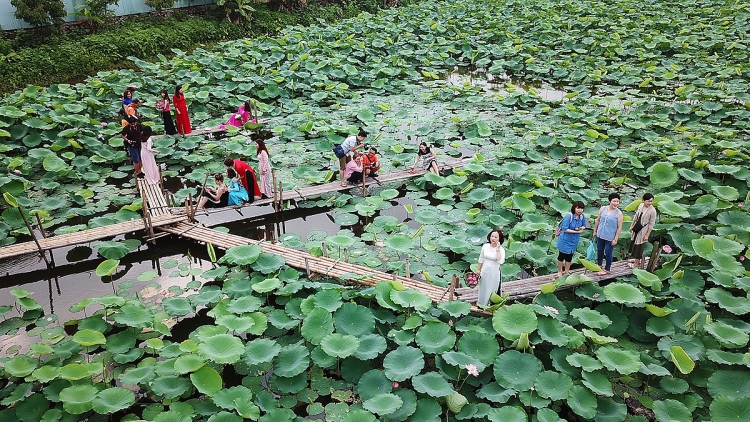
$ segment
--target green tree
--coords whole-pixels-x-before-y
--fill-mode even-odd
[[[175,0],[145,0],[145,4],[149,7],[158,11],[165,9],[169,9],[174,6]]]
[[[67,14],[64,4],[62,0],[11,0],[11,4],[16,8],[15,17],[21,19],[34,27],[44,26],[52,24],[58,26],[64,22],[64,18]]]

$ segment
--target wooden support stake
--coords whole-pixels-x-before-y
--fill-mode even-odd
[[[309,261],[307,257],[305,257],[304,260],[306,272],[308,279],[311,275],[311,274],[309,266]]]
[[[44,250],[41,246],[33,230],[33,228],[28,221],[24,213],[24,209],[18,204],[19,211],[38,249],[40,255],[44,260],[48,267],[50,263],[46,256],[46,254]]]
[[[323,257],[326,257],[327,259],[327,248],[325,242],[322,242],[322,251]]]
[[[40,232],[43,237],[43,238],[47,238],[47,236],[42,223],[41,218],[38,213],[35,214],[36,217]]]
[[[279,183],[279,204],[278,209],[279,211],[283,211],[283,187],[281,183]]]
[[[408,258],[405,261],[405,277],[407,278],[411,278],[410,273],[409,261]]]
[[[450,288],[449,300],[451,301],[455,300],[455,290],[459,284],[459,280],[458,275],[454,274],[453,274],[451,283]]]
[[[144,227],[147,233],[148,239],[149,242],[154,243],[154,233],[151,218],[150,212],[148,208],[148,200],[144,190],[142,181],[137,181],[136,183],[139,190],[141,194],[143,204],[142,209],[143,213]]]
[[[272,169],[273,190],[273,202],[274,212],[278,212],[277,203],[278,199],[278,194],[277,179],[275,171],[275,169]]]
[[[362,197],[366,197],[367,192],[367,188],[366,183],[367,176],[366,175],[367,171],[368,170],[363,168],[362,175]]]
[[[195,214],[197,210],[198,204],[199,203],[201,198],[202,198],[205,191],[206,185],[209,175],[207,171],[200,193],[196,199],[196,203],[194,207],[191,207],[192,209],[190,217],[191,221],[194,221]]]
[[[661,250],[659,241],[654,241],[653,247],[651,255],[649,259],[648,265],[646,270],[649,272],[653,272],[654,271],[660,257]]]

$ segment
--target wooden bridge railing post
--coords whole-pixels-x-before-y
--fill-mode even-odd
[[[140,180],[136,181],[137,186],[142,198],[142,206],[144,226],[147,232],[148,242],[155,243],[154,237],[155,235],[153,229],[151,218],[151,214],[149,210],[148,196],[143,185],[144,182]]]
[[[278,198],[278,194],[277,179],[275,171],[275,169],[272,169],[273,192],[273,199],[272,197],[274,212],[278,212],[278,206],[277,208]]]
[[[651,256],[650,254],[648,265],[646,269],[649,272],[653,272],[657,264],[660,257],[661,250],[659,241],[655,241],[653,245]],[[643,261],[641,260],[641,266]]]
[[[407,257],[405,260],[405,277],[407,278],[411,278],[410,271],[410,267],[409,260]]]

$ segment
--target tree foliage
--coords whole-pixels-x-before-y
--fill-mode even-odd
[[[60,25],[64,22],[64,18],[67,14],[63,0],[11,0],[11,4],[16,8],[15,17],[21,19],[31,25],[36,27],[50,25]]]

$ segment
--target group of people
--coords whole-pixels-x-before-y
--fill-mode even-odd
[[[599,209],[593,228],[597,265],[605,267],[596,275],[603,276],[610,274],[614,248],[617,244],[621,233],[624,219],[623,213],[619,208],[621,196],[617,193],[611,193],[608,197],[609,203]],[[504,238],[502,230],[498,229],[490,232],[487,236],[487,243],[482,246],[478,260],[479,286],[478,304],[485,306],[489,304],[490,296],[495,292],[500,293],[501,279],[500,267],[505,261],[505,251],[502,245]],[[584,214],[585,204],[581,201],[575,201],[571,208],[558,225],[559,233],[557,242],[558,254],[557,260],[558,268],[557,277],[570,273],[572,258],[578,246],[581,234],[587,228],[587,221]],[[653,205],[654,197],[652,193],[645,193],[636,211],[629,228],[631,239],[629,254],[632,259],[631,268],[640,268],[643,262],[643,251],[656,222],[657,212]]]
[[[258,178],[254,169],[248,164],[240,159],[226,158],[224,162],[228,184],[224,183],[225,175],[219,172],[214,175],[214,182],[217,187],[206,187],[198,203],[197,209],[226,207],[227,206],[241,206],[259,199],[270,198],[273,194],[271,183],[271,171],[270,156],[264,141],[259,138],[255,140],[257,157],[259,161],[260,178]]]

